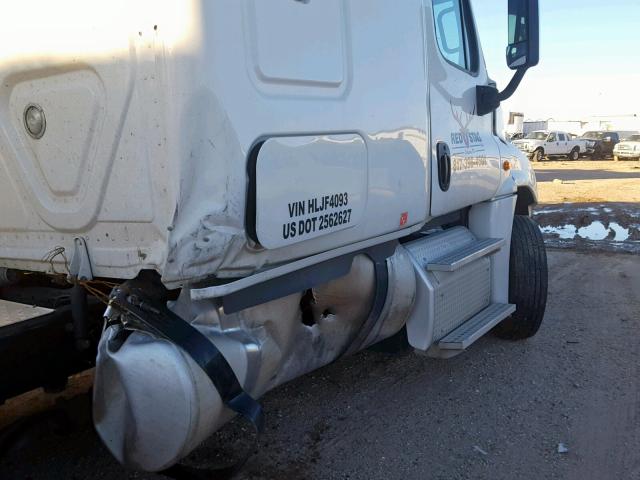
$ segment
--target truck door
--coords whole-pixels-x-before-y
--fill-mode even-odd
[[[561,151],[559,153],[565,154],[570,152],[569,144],[568,141],[567,136],[569,136],[563,133],[559,132],[558,135],[558,144]]]
[[[549,155],[555,155],[561,153],[560,150],[561,150],[559,141],[558,140],[558,134],[555,132],[551,132],[548,136],[546,142],[545,149],[545,153]]]
[[[434,0],[425,2],[425,44],[429,85],[429,104],[431,141],[431,215],[435,217],[491,198],[497,190],[501,176],[500,156],[493,125],[493,115],[476,116],[476,86],[490,84],[481,53],[469,0]]]
[[[559,133],[558,136],[561,147],[562,145],[563,152],[567,152],[569,151],[568,146],[569,146],[568,143],[566,136],[564,133]]]

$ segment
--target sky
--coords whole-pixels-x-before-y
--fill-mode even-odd
[[[578,120],[598,115],[606,116],[636,114],[640,115],[640,0],[540,0],[540,64],[528,71],[518,91],[502,105],[504,112],[514,111],[523,112],[526,119]],[[513,73],[506,65],[505,56],[507,37],[507,0],[471,0],[482,46],[490,77],[496,80],[500,89],[505,87]]]

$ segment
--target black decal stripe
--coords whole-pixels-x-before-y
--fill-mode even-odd
[[[349,272],[354,257],[360,254],[365,254],[377,262],[383,262],[394,253],[398,244],[396,240],[374,246],[367,249],[351,253],[277,277],[230,294],[222,298],[222,303],[225,314],[233,313],[257,305],[309,289],[345,275]]]

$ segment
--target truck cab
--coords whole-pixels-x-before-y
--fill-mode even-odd
[[[458,355],[490,330],[505,338],[520,339],[535,335],[543,319],[546,299],[546,257],[541,235],[529,212],[537,200],[535,175],[528,158],[496,131],[500,103],[515,91],[528,69],[538,64],[538,1],[510,0],[505,19],[509,26],[506,60],[515,77],[501,92],[487,73],[470,0],[326,0],[319,2],[292,0],[190,0],[183,2],[83,2],[72,15],[43,0],[35,8],[18,6],[0,20],[0,37],[7,52],[0,66],[0,206],[0,300],[7,313],[0,323],[0,367],[13,376],[0,386],[0,400],[49,382],[63,384],[68,374],[95,364],[94,417],[98,433],[119,462],[138,470],[162,471],[174,465],[235,414],[243,415],[261,432],[262,412],[257,399],[269,389],[366,347],[395,338],[405,347],[440,359]],[[568,144],[567,134],[556,132],[548,148]],[[26,303],[39,307],[25,314]]]

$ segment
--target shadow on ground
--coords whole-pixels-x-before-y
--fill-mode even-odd
[[[606,170],[590,170],[568,169],[561,169],[553,170],[541,169],[536,171],[536,177],[539,182],[549,182],[555,179],[566,181],[589,180],[627,179],[640,178],[640,163],[636,162],[637,171],[633,172],[625,172]]]

